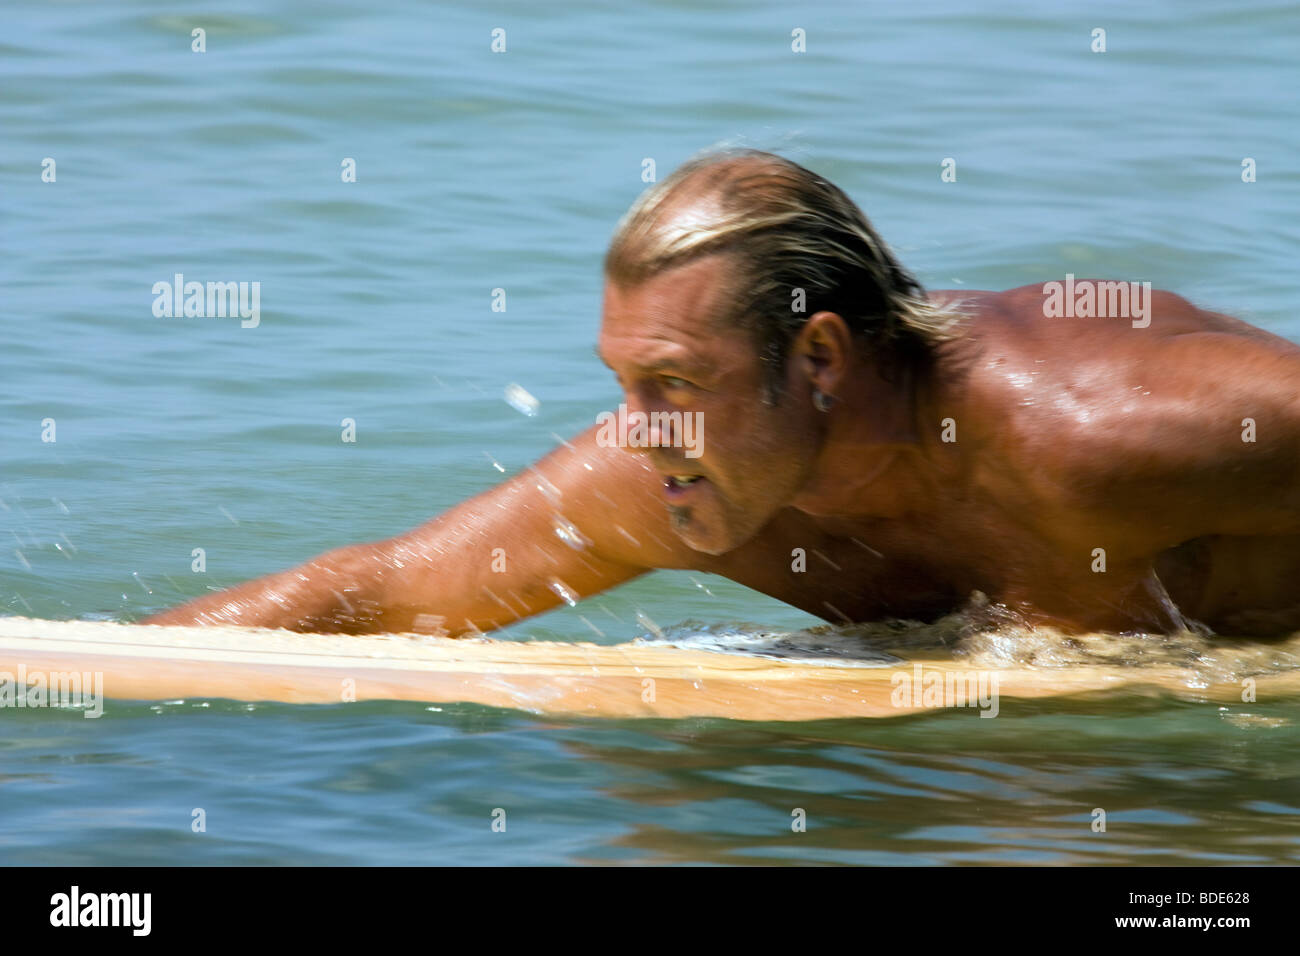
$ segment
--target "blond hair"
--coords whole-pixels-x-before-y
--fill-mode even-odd
[[[731,292],[735,307],[726,320],[755,332],[772,384],[784,366],[790,342],[809,316],[819,311],[834,311],[845,320],[856,339],[900,362],[926,357],[935,345],[956,336],[961,316],[960,303],[936,304],[928,300],[924,288],[896,259],[859,208],[836,185],[784,157],[756,150],[727,148],[700,153],[643,193],[620,221],[605,259],[606,278],[622,285],[634,285],[677,266],[713,253],[728,253],[733,264]],[[802,289],[804,309],[793,308]]]

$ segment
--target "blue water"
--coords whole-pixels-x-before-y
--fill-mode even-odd
[[[617,219],[642,188],[642,160],[653,157],[661,177],[697,149],[721,142],[775,149],[828,175],[860,203],[907,264],[932,288],[1005,288],[1073,273],[1148,281],[1300,341],[1297,7],[1286,3],[951,3],[681,4],[226,4],[212,17],[165,2],[7,3],[0,19],[0,266],[6,306],[0,368],[0,609],[28,616],[130,619],[355,541],[388,537],[495,483],[534,459],[620,401],[614,380],[592,354],[601,301],[600,258]],[[1074,862],[1282,862],[1300,858],[1295,700],[1228,708],[1153,698],[1009,706],[991,722],[967,713],[798,725],[560,721],[478,707],[371,704],[319,708],[206,702],[113,704],[99,721],[60,711],[0,711],[0,861],[26,863]],[[667,572],[511,629],[507,637],[616,642],[639,637],[638,610],[666,626],[688,619],[802,628],[810,617],[718,578]],[[180,272],[188,279],[261,282],[261,321],[154,317],[152,286]],[[541,401],[537,417],[523,417],[501,399],[514,382]],[[1108,809],[1108,833],[1091,832],[1092,808]],[[490,52],[492,28],[506,28],[507,53]],[[1093,27],[1107,30],[1107,53],[1090,52]],[[807,31],[807,54],[790,52],[792,29]],[[357,443],[339,442],[342,419],[356,420]],[[939,181],[944,158],[957,159],[957,183]],[[191,52],[192,28],[206,28],[207,53]],[[1242,158],[1257,161],[1258,182],[1241,182]],[[356,160],[357,183],[340,182],[343,159]],[[793,809],[807,810],[807,833],[791,832]],[[506,833],[491,831],[492,809],[507,811]],[[507,290],[507,312],[492,311],[492,289]],[[208,571],[191,573],[192,549],[202,547]],[[193,809],[206,811],[207,832],[191,832]],[[58,441],[41,442],[44,419],[54,419]],[[56,182],[41,181],[44,158],[55,159]]]

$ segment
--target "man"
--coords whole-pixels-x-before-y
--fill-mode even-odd
[[[646,192],[622,220],[606,257],[606,291],[598,351],[626,393],[618,428],[605,420],[510,480],[389,541],[339,548],[302,565],[153,616],[145,624],[222,623],[347,632],[424,630],[457,635],[487,630],[618,585],[654,568],[686,568],[720,574],[832,621],[930,619],[960,608],[978,591],[1031,621],[1073,629],[1172,630],[1200,623],[1227,634],[1275,634],[1300,627],[1300,348],[1278,337],[1165,293],[1081,280],[997,292],[925,293],[841,190],[791,161],[757,151],[727,151],[698,157]]]

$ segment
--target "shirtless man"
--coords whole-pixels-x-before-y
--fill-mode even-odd
[[[494,628],[557,606],[566,595],[586,598],[659,567],[717,573],[834,622],[933,618],[963,607],[975,590],[1033,621],[1071,629],[1170,631],[1200,623],[1224,634],[1275,635],[1300,626],[1300,347],[1236,319],[1200,309],[1170,292],[1148,294],[1143,318],[1062,312],[1043,284],[1002,292],[926,292],[895,259],[854,204],[835,186],[786,159],[753,151],[729,151],[696,158],[644,194],[622,220],[609,250],[598,354],[617,376],[626,397],[626,417],[673,412],[696,415],[702,441],[693,453],[678,430],[685,419],[660,416],[643,441],[616,446],[610,429],[593,427],[510,480],[389,541],[341,547],[309,562],[150,617],[150,624],[224,623],[341,632],[432,630],[458,635]]]

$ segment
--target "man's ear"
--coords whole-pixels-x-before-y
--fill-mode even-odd
[[[852,336],[844,319],[838,313],[822,311],[812,315],[800,330],[792,344],[791,355],[808,377],[812,388],[833,397],[847,372],[852,352]]]

